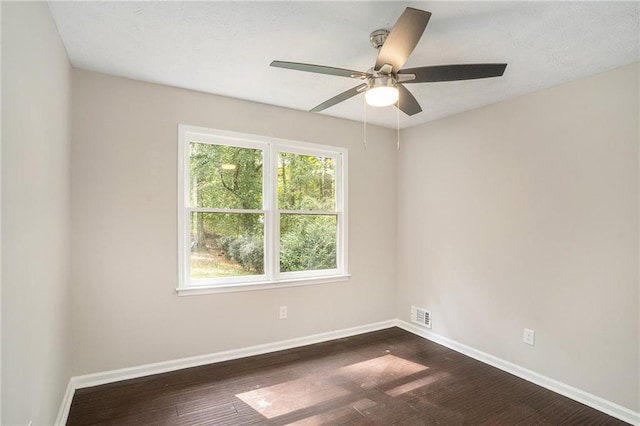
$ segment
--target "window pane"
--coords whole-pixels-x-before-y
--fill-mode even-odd
[[[280,209],[285,210],[335,210],[335,162],[333,158],[302,155],[280,152],[278,156],[278,203]]]
[[[191,212],[191,251],[190,255],[191,279],[231,277],[254,275],[262,275],[264,271],[264,214],[239,214]]]
[[[281,219],[280,246],[280,272],[306,271],[337,268],[336,254],[337,236],[337,215],[316,215],[282,214]]]
[[[192,207],[211,208],[262,209],[262,195],[263,151],[259,149],[254,149],[190,142],[190,202]]]

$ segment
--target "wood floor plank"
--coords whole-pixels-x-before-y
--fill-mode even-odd
[[[621,421],[454,351],[395,327],[379,331],[298,348],[77,390],[72,403],[67,425],[207,425],[226,426],[249,425],[433,425],[588,425],[597,426],[624,425]]]
[[[496,413],[486,419],[481,423],[478,424],[481,426],[510,426],[524,421],[530,417],[535,413],[535,410],[525,404],[518,403],[511,405],[506,409]]]

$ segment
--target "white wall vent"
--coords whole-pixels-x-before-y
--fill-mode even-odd
[[[411,321],[415,323],[419,324],[428,328],[431,328],[431,322],[432,318],[431,316],[431,312],[427,310],[413,306],[411,308]]]

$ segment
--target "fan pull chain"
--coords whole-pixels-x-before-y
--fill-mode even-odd
[[[366,130],[367,118],[367,105],[365,99],[363,95],[363,107],[364,111],[363,132],[363,145],[365,151],[367,148],[367,134]]]
[[[397,116],[397,151],[399,151],[400,147],[400,129],[399,127],[400,123],[399,116],[400,109],[398,108],[400,107],[396,108]]]

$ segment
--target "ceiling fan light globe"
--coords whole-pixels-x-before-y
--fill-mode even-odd
[[[368,105],[376,107],[380,107],[389,106],[395,104],[398,100],[398,89],[393,86],[380,86],[368,89],[365,94],[365,99]]]

